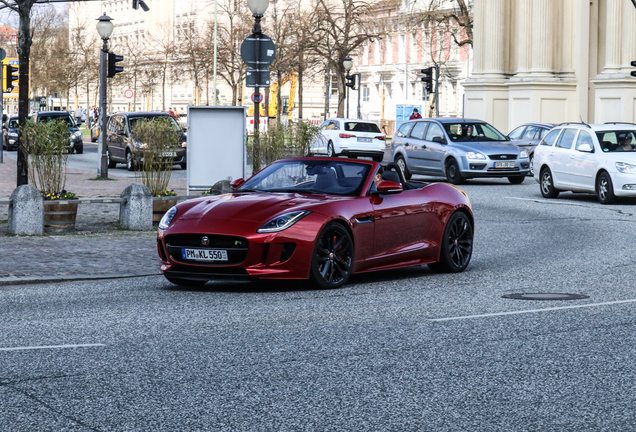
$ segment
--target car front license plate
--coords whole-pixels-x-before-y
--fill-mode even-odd
[[[176,157],[176,152],[172,151],[168,151],[170,152],[163,152],[159,153],[159,157]]]
[[[370,138],[358,137],[357,140],[359,142],[371,143],[372,141],[372,139]]]
[[[495,162],[494,165],[495,168],[514,168],[515,166],[515,162],[511,161],[508,161],[504,162]]]
[[[182,248],[182,255],[183,259],[189,260],[204,261],[228,261],[228,256],[226,250],[217,250],[195,249]]]

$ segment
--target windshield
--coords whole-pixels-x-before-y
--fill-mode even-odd
[[[603,152],[616,152],[633,151],[635,150],[636,140],[635,131],[631,130],[614,130],[612,131],[606,131],[596,132],[597,137]]]
[[[506,137],[504,136],[492,126],[486,123],[478,122],[472,123],[463,122],[459,123],[442,123],[449,137],[452,142],[494,141],[507,141]]]
[[[65,122],[68,126],[73,127],[71,126],[76,126],[75,122],[72,117],[67,115],[67,116],[62,115],[60,116],[48,116],[44,115],[44,116],[40,115],[42,116],[38,116],[38,120],[36,120],[40,123],[45,123],[51,121],[61,121]]]
[[[8,124],[8,128],[18,128],[18,120],[17,118],[15,119],[11,119]]]
[[[349,121],[344,122],[344,126],[345,131],[362,132],[381,133],[379,127],[374,123],[361,122]]]
[[[178,125],[173,117],[169,115],[161,115],[159,116],[147,116],[129,117],[130,129],[131,131],[134,130],[136,124],[140,121],[151,121],[158,118],[162,119],[166,119],[170,121],[170,123],[175,130],[180,132],[183,129]]]
[[[311,159],[276,162],[262,170],[240,187],[236,192],[247,192],[258,191],[292,193],[311,193],[354,196],[359,195],[369,171],[369,165],[360,163],[341,161],[323,161]]]

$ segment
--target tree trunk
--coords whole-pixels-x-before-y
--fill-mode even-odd
[[[298,120],[302,120],[303,116],[303,67],[301,66],[298,71],[298,79],[297,83],[298,93]]]

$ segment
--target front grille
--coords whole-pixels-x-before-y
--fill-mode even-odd
[[[249,241],[242,237],[202,234],[177,234],[166,236],[166,244],[168,252],[174,261],[188,263],[194,263],[202,265],[220,265],[224,266],[238,264],[244,261],[247,256],[249,248]],[[182,248],[186,248],[206,249],[219,249],[226,250],[228,255],[228,261],[220,261],[206,262],[183,259]],[[205,245],[202,242],[203,236],[208,237],[209,244]]]
[[[517,155],[513,154],[500,154],[496,155],[489,155],[489,158],[492,160],[515,160],[517,159]]]

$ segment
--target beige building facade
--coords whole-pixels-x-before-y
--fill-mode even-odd
[[[636,122],[636,78],[630,76],[630,72],[636,69],[629,64],[636,59],[636,10],[630,0],[474,0],[474,59],[472,76],[464,82],[465,92],[465,116],[487,120],[505,133],[522,123],[532,121],[555,123],[570,122],[602,123],[611,121]]]

